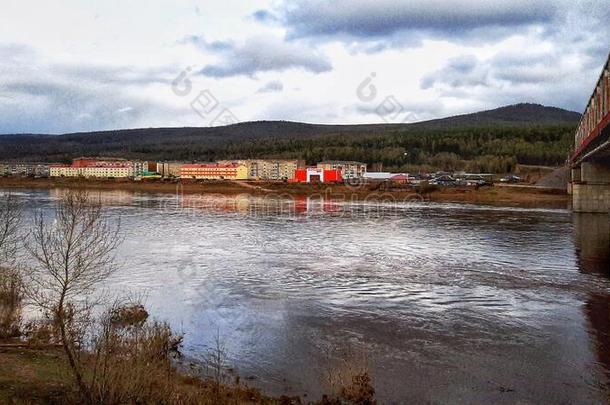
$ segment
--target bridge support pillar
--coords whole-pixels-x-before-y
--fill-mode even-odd
[[[610,163],[587,162],[583,162],[581,166],[572,170],[572,181],[573,211],[587,213],[610,213]]]

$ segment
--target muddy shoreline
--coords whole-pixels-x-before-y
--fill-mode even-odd
[[[570,200],[569,196],[560,190],[522,187],[483,187],[479,189],[455,187],[435,188],[431,187],[382,189],[375,185],[359,185],[299,184],[276,182],[239,182],[221,181],[199,182],[184,182],[107,180],[51,179],[42,179],[6,177],[0,179],[0,188],[35,189],[70,188],[94,190],[118,190],[136,192],[183,194],[214,194],[231,195],[248,194],[260,196],[297,197],[322,197],[342,201],[413,201],[459,203],[530,208],[551,208],[564,209],[569,208]]]

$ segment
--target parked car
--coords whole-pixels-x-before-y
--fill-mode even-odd
[[[435,178],[430,183],[430,184],[442,186],[455,186],[456,184],[456,179],[451,176],[447,175],[442,175]]]
[[[510,175],[503,177],[500,181],[503,183],[519,183],[521,182],[521,178],[515,175]]]
[[[470,175],[472,176],[468,176],[462,180],[460,184],[463,185],[473,187],[477,187],[488,186],[493,184],[490,180],[485,178],[485,177],[477,175]]]

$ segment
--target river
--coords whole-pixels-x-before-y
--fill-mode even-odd
[[[325,377],[350,365],[369,367],[381,403],[597,403],[609,401],[610,353],[610,302],[609,258],[610,219],[606,216],[572,215],[568,210],[497,208],[466,205],[424,203],[371,205],[302,199],[296,202],[245,196],[232,197],[141,194],[117,191],[100,194],[110,214],[121,218],[124,241],[118,253],[123,265],[106,286],[115,293],[139,293],[156,319],[168,321],[176,331],[185,333],[184,352],[189,359],[200,360],[218,338],[226,349],[228,360],[245,381],[271,394],[307,395],[306,399],[316,399],[329,387]],[[17,193],[27,203],[28,211],[50,208],[61,190],[37,190]]]

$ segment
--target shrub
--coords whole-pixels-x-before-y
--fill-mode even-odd
[[[175,335],[167,324],[148,321],[148,314],[141,305],[130,305],[123,307],[114,307],[105,314],[92,340],[92,352],[90,362],[90,383],[92,398],[97,404],[145,403],[169,404],[174,402],[176,374],[171,360],[179,354],[182,337]]]
[[[23,300],[23,284],[19,273],[15,270],[4,268],[0,268],[0,339],[14,338],[20,336],[21,319],[21,315]]]

